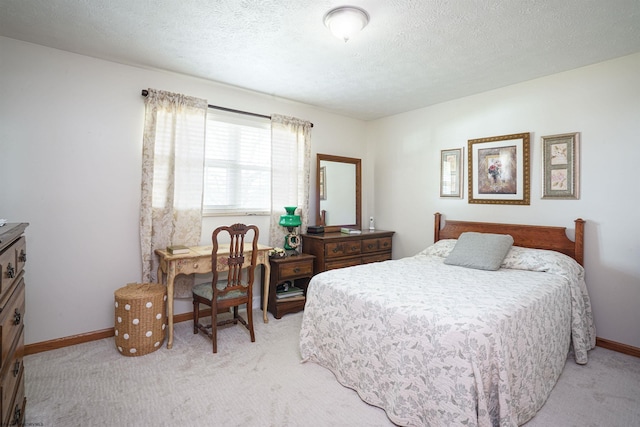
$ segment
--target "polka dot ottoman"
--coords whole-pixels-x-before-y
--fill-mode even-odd
[[[132,283],[115,291],[115,344],[120,353],[126,356],[141,356],[152,352],[158,349],[164,341],[166,329],[165,321],[166,293],[166,287],[160,284],[144,283]]]

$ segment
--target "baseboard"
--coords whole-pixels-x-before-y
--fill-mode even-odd
[[[25,345],[25,355],[29,355],[83,343],[98,340],[115,336],[114,328],[109,328],[103,330],[90,332],[86,333],[37,343]],[[597,337],[596,342],[597,346],[625,354],[640,358],[640,348]],[[185,313],[174,315],[174,323],[189,321],[193,320],[193,312]],[[206,316],[210,315],[210,309],[205,310],[201,310],[202,315]]]
[[[111,337],[115,335],[114,328],[107,329],[66,337],[56,339],[32,344],[25,345],[25,355],[35,354],[42,352],[70,346],[91,341],[99,340],[105,338]]]
[[[597,346],[611,350],[640,358],[640,348],[632,346],[601,338],[596,337],[596,344]]]
[[[109,328],[103,330],[90,332],[62,338],[36,343],[25,345],[25,355],[29,355],[79,344],[111,337],[115,336],[114,328]],[[191,321],[193,318],[193,313],[191,312],[174,315],[174,323],[177,323],[185,321]],[[200,310],[201,315],[204,317],[210,315],[210,309]]]

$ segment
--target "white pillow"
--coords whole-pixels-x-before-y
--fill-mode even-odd
[[[426,248],[416,255],[429,256],[435,256],[443,258],[447,257],[454,247],[457,241],[456,239],[442,239]]]
[[[460,235],[453,249],[444,262],[446,264],[484,270],[498,270],[513,244],[513,240],[512,236],[504,234],[478,233],[476,232],[465,232]]]
[[[535,249],[513,246],[509,251],[501,264],[501,268],[525,270],[531,271],[544,272],[560,275],[564,277],[570,276],[580,278],[584,278],[584,268],[572,258],[559,252],[548,250]]]

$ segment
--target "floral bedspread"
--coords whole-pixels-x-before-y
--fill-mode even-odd
[[[543,405],[561,373],[572,345],[577,363],[586,363],[588,350],[595,346],[595,331],[582,267],[568,256],[554,252],[513,247],[498,271],[485,271],[446,265],[442,262],[456,241],[440,241],[414,257],[329,271],[314,276],[309,286],[300,336],[300,348],[303,362],[315,362],[333,371],[340,383],[357,391],[365,402],[383,408],[392,422],[401,425],[441,426],[459,425],[474,426],[516,426],[528,421]]]

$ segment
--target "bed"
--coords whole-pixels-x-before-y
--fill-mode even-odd
[[[578,364],[587,364],[587,352],[595,346],[595,332],[582,264],[584,249],[584,220],[575,220],[575,241],[568,239],[565,227],[555,227],[459,221],[446,221],[436,212],[433,245],[411,257],[323,272],[313,277],[309,285],[300,335],[300,349],[303,362],[314,362],[331,370],[342,385],[354,389],[365,402],[383,408],[392,422],[399,425],[444,426],[516,426],[527,422],[543,406],[570,355]],[[514,239],[495,271],[448,264],[468,236],[482,237],[508,234]]]

